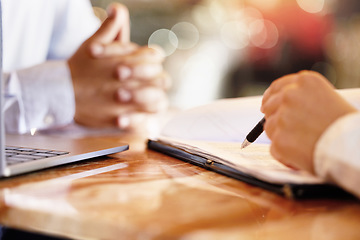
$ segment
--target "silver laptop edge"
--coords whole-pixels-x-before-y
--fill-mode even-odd
[[[63,165],[68,163],[72,163],[83,160],[91,159],[96,157],[108,155],[124,151],[129,149],[129,145],[122,145],[122,146],[105,149],[100,150],[81,154],[70,154],[66,156],[62,155],[56,157],[46,158],[34,161],[26,162],[16,165],[9,166],[5,166],[2,177],[14,176],[20,174],[49,168]]]
[[[0,104],[1,108],[0,117],[0,160],[1,158],[0,165],[0,172],[1,176],[5,176],[8,174],[6,170],[5,151],[5,135],[3,107],[4,101],[3,91],[4,87],[3,76],[3,39],[2,18],[2,9],[1,0],[0,3]]]

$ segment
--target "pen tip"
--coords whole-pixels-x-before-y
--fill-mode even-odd
[[[242,144],[241,146],[241,150],[242,149],[250,145],[251,143],[246,139],[245,139]]]

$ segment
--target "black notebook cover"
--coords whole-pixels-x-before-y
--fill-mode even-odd
[[[156,140],[148,140],[148,148],[165,154],[179,159],[204,168],[224,175],[262,188],[273,192],[285,197],[293,199],[306,199],[329,198],[353,198],[353,196],[337,186],[329,184],[276,184],[267,182],[256,178],[250,175],[225,165],[207,159],[201,156],[195,155],[175,147]]]

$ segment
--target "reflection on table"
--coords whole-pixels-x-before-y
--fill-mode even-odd
[[[360,205],[357,200],[322,200],[292,201],[261,189],[161,154],[146,149],[146,138],[138,135],[121,134],[108,137],[115,141],[130,143],[130,150],[110,157],[99,158],[20,176],[0,181],[0,198],[1,202],[0,223],[6,226],[50,235],[80,239],[290,239],[359,239]]]

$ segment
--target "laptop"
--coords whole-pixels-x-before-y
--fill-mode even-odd
[[[128,144],[124,144],[113,141],[93,138],[83,139],[71,139],[59,137],[53,137],[37,135],[33,136],[29,135],[9,135],[5,134],[4,119],[4,95],[0,94],[0,178],[7,177],[43,169],[73,162],[92,158],[121,152],[129,149]],[[1,2],[0,4],[0,93],[3,92],[2,65],[3,58],[2,47],[2,27]]]

